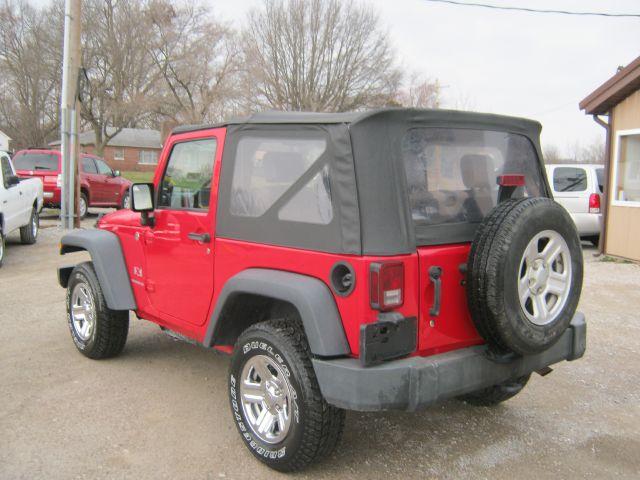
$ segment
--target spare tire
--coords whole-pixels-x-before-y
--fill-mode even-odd
[[[472,245],[468,262],[467,298],[472,319],[479,333],[496,353],[514,353],[522,355],[537,353],[547,349],[557,341],[569,325],[577,307],[582,286],[583,264],[581,245],[574,223],[564,208],[549,198],[527,198],[505,201],[494,208],[479,227]]]

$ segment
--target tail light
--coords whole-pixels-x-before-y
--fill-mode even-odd
[[[600,195],[596,193],[592,193],[589,198],[589,213],[600,213],[601,209],[601,200]]]
[[[60,174],[58,174],[56,184],[57,187],[61,188],[62,186],[62,175]]]
[[[385,262],[383,263],[372,263],[370,269],[370,299],[372,308],[383,311],[398,307],[402,305],[404,300],[404,265],[400,262]]]

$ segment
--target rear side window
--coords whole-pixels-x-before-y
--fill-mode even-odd
[[[558,167],[554,169],[553,180],[554,190],[557,192],[579,192],[587,190],[587,179],[586,172],[583,168],[569,167]]]
[[[310,169],[326,150],[326,140],[322,138],[268,138],[247,136],[241,139],[238,144],[232,183],[230,209],[232,215],[242,217],[261,217],[279,200],[283,200],[278,211],[278,219],[283,220],[317,224],[329,224],[333,218],[329,177],[329,169],[326,164],[320,171]],[[282,198],[298,180],[304,182],[289,199]]]
[[[48,171],[57,172],[59,169],[59,159],[58,155],[46,153],[24,153],[16,156],[14,159],[14,166],[17,170]]]
[[[597,180],[599,191],[600,193],[604,193],[604,168],[595,168]]]
[[[165,172],[161,181],[158,202],[159,207],[178,209],[190,209],[209,210],[212,177],[217,145],[216,139],[201,139],[203,140],[188,141],[176,144],[172,149]]]
[[[91,174],[97,174],[98,172],[96,166],[92,158],[86,157],[82,157],[82,160],[81,158],[83,172]]]
[[[433,128],[417,128],[408,131],[402,142],[402,153],[407,181],[412,218],[416,226],[428,226],[452,224],[479,223],[496,206],[499,190],[496,177],[505,174],[520,174],[525,176],[525,186],[517,188],[512,197],[540,196],[544,191],[536,152],[531,142],[524,136],[505,132],[463,129]]]

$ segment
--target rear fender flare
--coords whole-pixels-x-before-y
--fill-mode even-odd
[[[221,320],[225,306],[233,302],[236,295],[243,294],[258,295],[290,303],[297,309],[313,355],[325,357],[345,356],[350,354],[350,349],[343,327],[340,315],[329,287],[319,279],[295,273],[276,270],[254,268],[245,270],[232,277],[227,281],[218,298],[208,326],[203,343],[208,347],[214,347],[217,333],[222,326],[222,321],[233,321],[233,319]]]
[[[120,242],[116,234],[103,230],[75,230],[63,236],[60,248],[60,255],[78,251],[87,251],[90,255],[108,307],[113,310],[136,310],[136,304]],[[66,287],[70,273],[67,267],[62,267],[58,273],[60,286]]]

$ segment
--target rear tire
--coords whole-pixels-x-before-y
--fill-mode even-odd
[[[37,209],[34,207],[32,210],[30,218],[29,223],[23,227],[20,228],[20,232],[21,242],[24,244],[35,244],[39,230],[39,215]]]
[[[67,293],[67,316],[68,324],[73,341],[79,351],[88,358],[101,359],[115,357],[121,353],[125,345],[128,333],[129,321],[129,311],[113,311],[107,307],[102,290],[91,262],[86,262],[78,265],[74,268],[69,278]]]
[[[79,217],[81,220],[85,218],[87,216],[88,212],[89,204],[87,196],[83,191],[80,196],[79,203],[80,201],[79,208]]]
[[[309,346],[303,331],[293,320],[273,320],[253,325],[241,334],[235,346],[229,373],[229,389],[232,414],[243,441],[252,454],[262,462],[273,469],[284,472],[300,470],[330,454],[338,443],[344,427],[345,411],[328,404],[323,398],[311,363]]]
[[[493,386],[458,397],[459,400],[474,406],[494,406],[512,398],[523,390],[529,380],[531,375],[529,374],[498,385]]]

